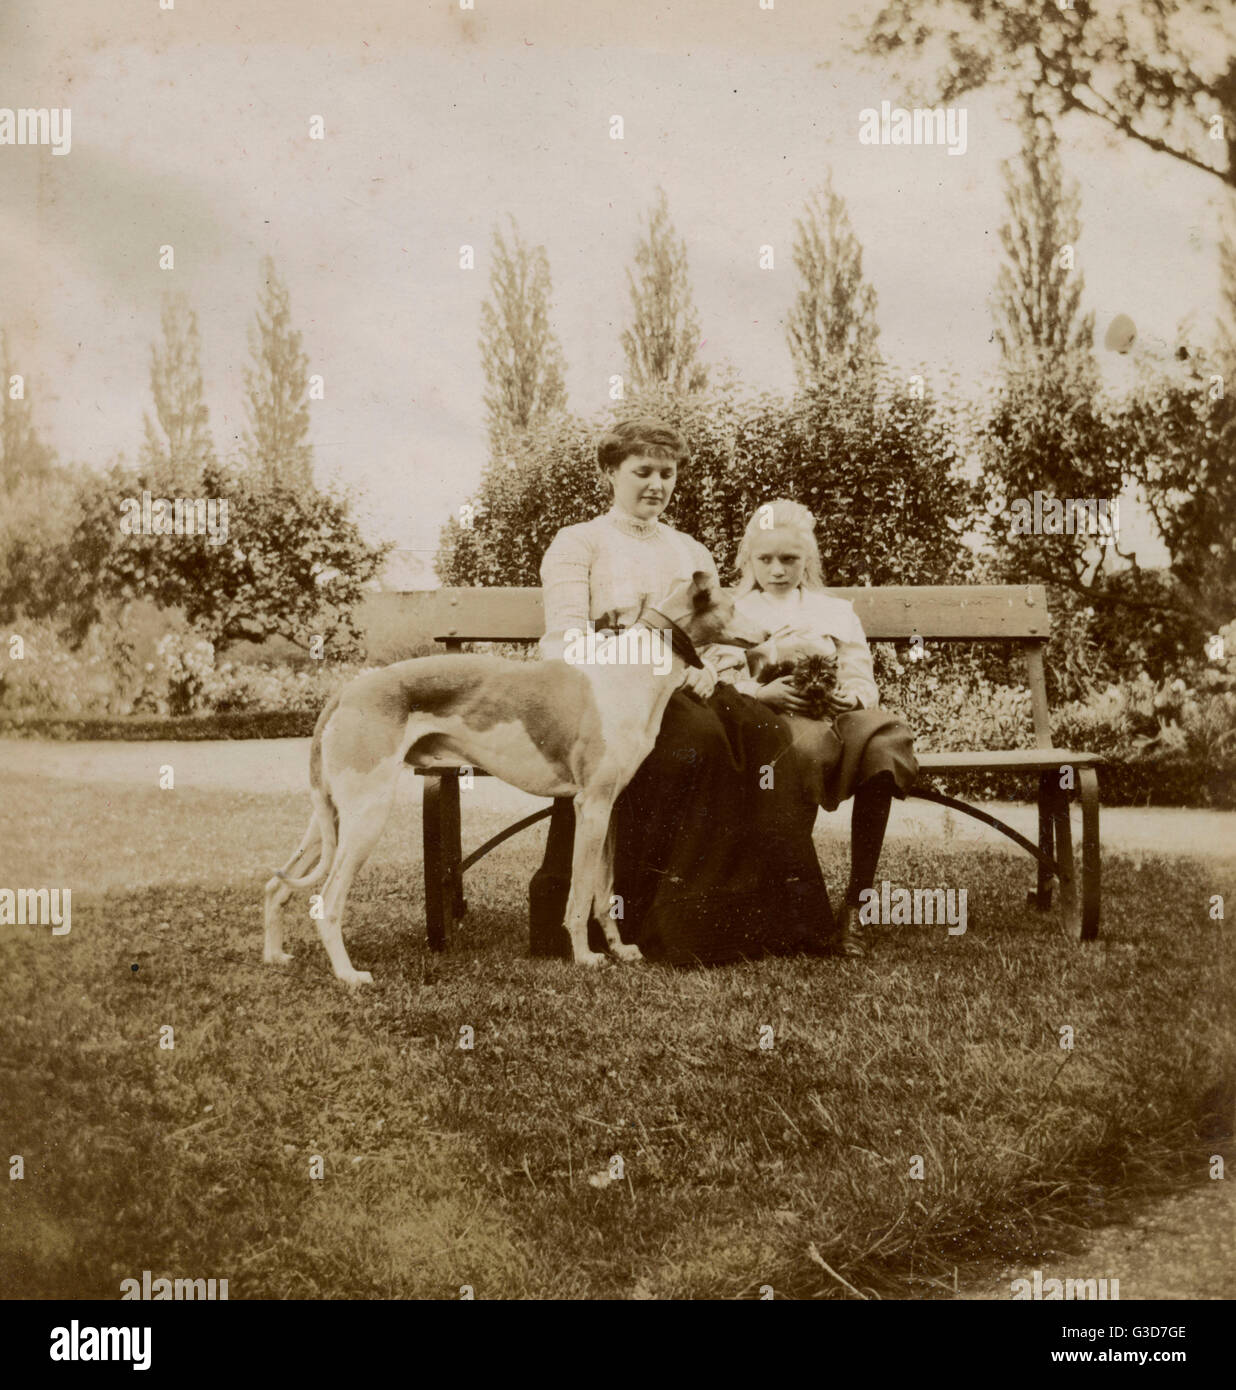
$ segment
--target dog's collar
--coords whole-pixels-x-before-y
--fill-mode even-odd
[[[646,605],[639,616],[642,621],[646,615],[651,614],[662,620],[671,635],[671,648],[689,667],[702,668],[704,664],[690,638],[684,630],[665,614],[650,605]]]

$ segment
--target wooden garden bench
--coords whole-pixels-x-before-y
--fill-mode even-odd
[[[1027,899],[1042,911],[1051,907],[1053,878],[1058,882],[1067,930],[1084,941],[1098,937],[1100,894],[1098,756],[1052,747],[1043,653],[1050,632],[1045,588],[1039,585],[899,587],[833,589],[828,591],[853,602],[869,640],[996,641],[1015,643],[1023,649],[1032,707],[1035,747],[1027,750],[931,752],[917,754],[923,777],[986,771],[1016,771],[1037,777],[1038,844],[983,810],[920,783],[909,794],[973,816],[1010,838],[1036,860],[1036,886]],[[464,857],[462,853],[458,766],[442,763],[416,769],[424,777],[423,836],[427,931],[430,947],[444,950],[452,923],[466,911],[462,874],[498,844],[544,818],[551,819],[544,859],[530,886],[530,935],[532,955],[570,956],[563,918],[570,879],[574,824],[573,800],[562,798],[511,825]],[[535,642],[543,633],[543,610],[539,588],[456,588],[389,597],[413,600],[417,626],[432,632],[448,651],[459,651],[467,641]],[[1064,768],[1071,768],[1081,810],[1080,856],[1075,856],[1068,790],[1062,785]],[[490,775],[474,767],[473,776]]]

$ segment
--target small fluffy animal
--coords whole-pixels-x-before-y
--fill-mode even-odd
[[[806,717],[825,721],[832,717],[827,707],[827,699],[836,687],[838,668],[836,648],[831,639],[797,632],[771,640],[751,652],[761,652],[767,665],[758,659],[751,663],[755,677],[762,685],[788,674],[795,692],[807,703]]]

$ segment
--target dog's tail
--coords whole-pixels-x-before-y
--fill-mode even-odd
[[[274,876],[283,881],[289,888],[298,889],[313,886],[326,877],[332,865],[337,845],[338,811],[327,789],[323,787],[310,789],[320,836],[320,856],[316,865],[306,875],[299,878],[291,878],[281,870],[275,870]]]
[[[322,741],[325,728],[339,703],[339,693],[336,693],[323,709],[316,724],[311,744],[310,761],[311,795],[320,838],[320,857],[314,868],[301,878],[290,878],[281,870],[276,870],[274,875],[291,888],[298,889],[315,885],[329,873],[336,852],[338,836],[338,810],[331,795],[323,764]]]

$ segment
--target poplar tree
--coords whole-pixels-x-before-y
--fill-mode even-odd
[[[522,239],[514,219],[510,218],[510,244],[496,224],[494,230],[494,254],[490,277],[490,298],[482,303],[480,348],[486,381],[484,397],[491,440],[495,443],[513,431],[521,431],[566,406],[563,351],[548,322],[552,287],[549,265],[544,246],[529,247]]]
[[[183,294],[165,296],[161,314],[163,342],[151,345],[150,383],[155,413],[144,416],[144,439],[140,453],[141,471],[152,485],[174,495],[195,495],[204,471],[215,462],[215,451],[209,427],[209,413],[204,396],[197,317]]]
[[[12,356],[7,332],[0,331],[0,489],[11,495],[19,486],[43,481],[52,473],[56,453],[41,440],[34,424],[28,379]]]
[[[793,258],[803,280],[787,322],[787,339],[799,383],[804,386],[819,381],[829,367],[851,369],[873,362],[879,330],[875,317],[877,298],[874,288],[863,280],[861,244],[852,229],[844,199],[834,191],[830,175],[806,202],[803,216],[797,219]]]
[[[300,491],[313,488],[313,450],[309,442],[308,359],[302,347],[302,334],[291,327],[290,292],[278,276],[272,258],[263,258],[263,281],[255,323],[250,327],[249,338],[253,364],[245,373],[248,424],[243,451],[253,478],[264,486],[281,486]]]
[[[1085,278],[1076,267],[1076,246],[1081,235],[1080,198],[1076,181],[1064,179],[1056,137],[1050,123],[1027,106],[1022,117],[1022,148],[1018,157],[1002,163],[1007,216],[998,233],[1007,258],[1000,266],[993,305],[994,331],[1007,370],[1034,369],[1071,355],[1080,362],[1089,358],[1093,348],[1093,315],[1079,312]]]
[[[670,221],[665,190],[658,188],[657,198],[649,212],[646,226],[635,250],[635,274],[628,268],[627,275],[633,314],[631,325],[621,334],[628,382],[636,391],[663,384],[677,391],[696,392],[707,384],[707,368],[697,360],[700,330],[689,283],[685,240],[677,237]]]

